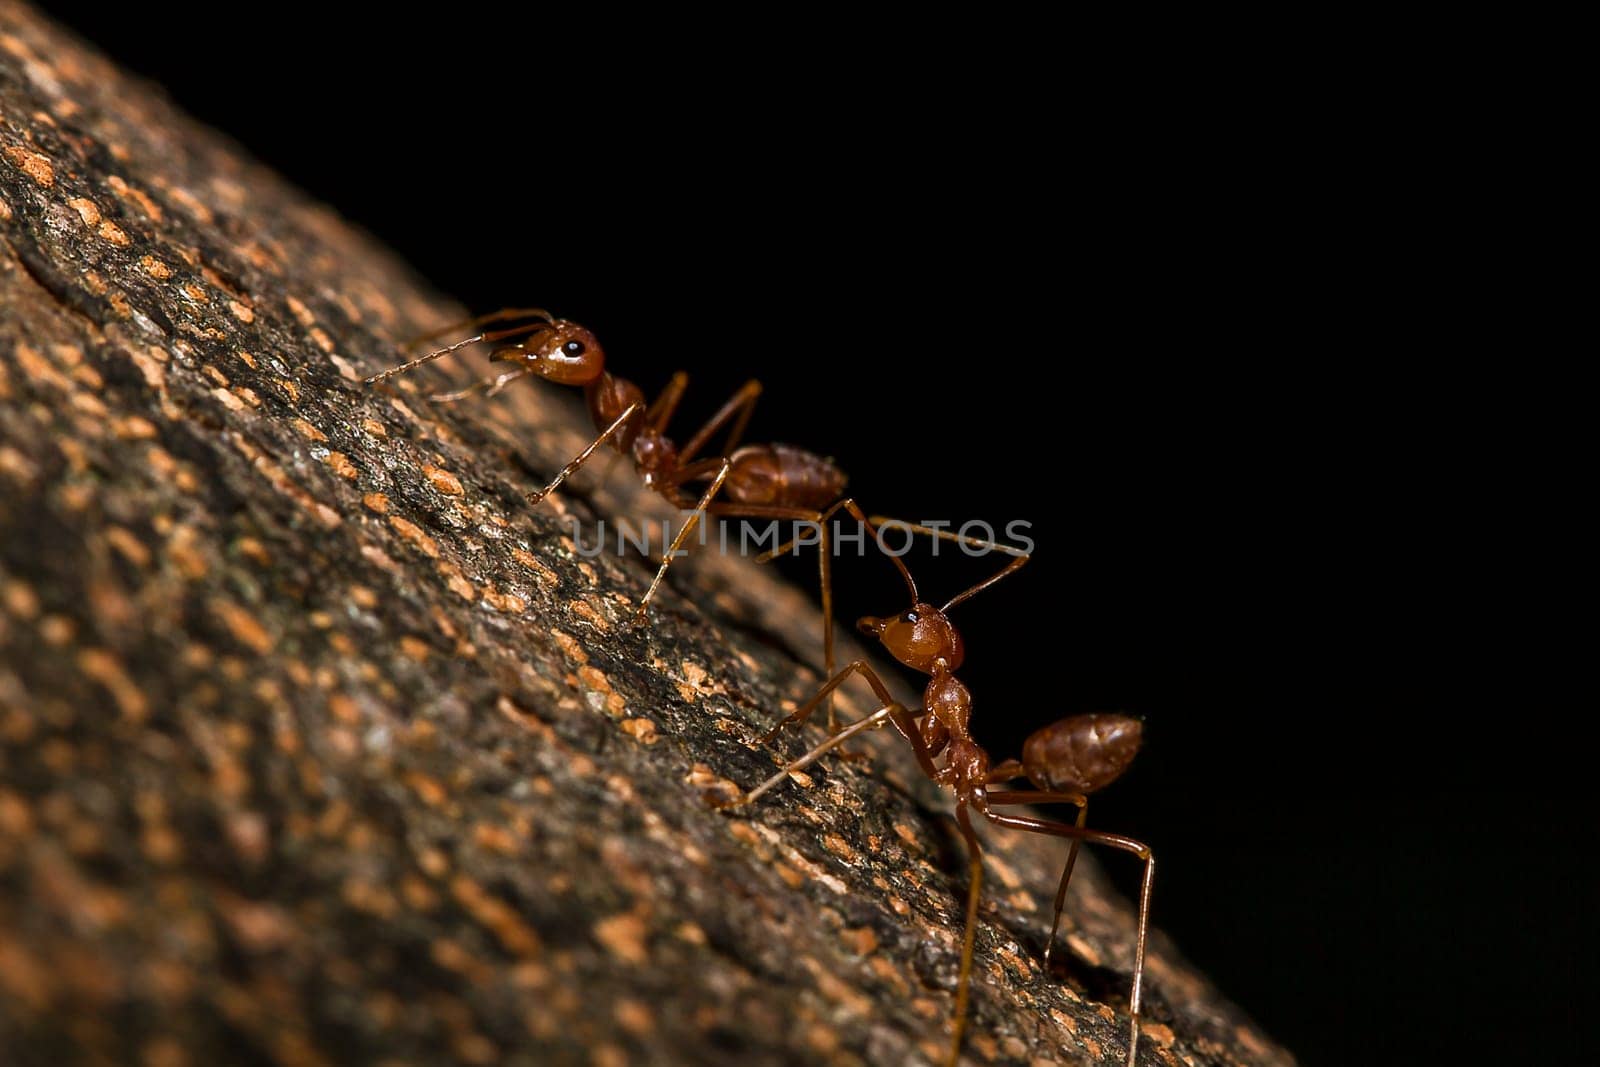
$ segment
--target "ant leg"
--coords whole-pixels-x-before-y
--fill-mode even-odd
[[[634,619],[636,623],[645,617],[649,603],[657,591],[680,547],[704,516],[708,505],[724,483],[730,469],[730,463],[723,458],[715,476],[691,514],[679,530],[665,554],[655,577],[635,612]],[[688,474],[686,470],[679,474]]]
[[[893,706],[886,706],[866,717],[851,724],[829,737],[816,747],[788,764],[745,796],[738,805],[750,805],[761,796],[783,782],[791,772],[803,769],[856,734],[879,727],[894,715]]]
[[[921,712],[912,712],[896,702],[890,702],[865,718],[849,724],[811,750],[789,763],[738,802],[746,806],[782,782],[791,772],[803,769],[856,734],[881,727],[885,721],[891,722],[900,733],[910,741],[923,770],[931,779],[938,771],[916,725],[916,715]]]
[[[498,331],[483,332],[431,352],[363,380],[363,384],[370,386],[479,342],[503,340],[515,336],[540,332],[549,329],[548,323],[519,326]]]
[[[865,527],[879,547],[883,548],[877,529],[852,497],[844,497],[819,513],[796,509],[773,517],[787,517],[811,523],[819,532],[819,566],[825,624],[824,633],[825,671],[831,675],[834,663],[832,606],[831,547],[829,520],[840,510],[846,510]],[[900,557],[886,553],[907,584],[913,604],[919,600],[914,579]],[[755,557],[757,563],[765,563],[791,550],[799,539],[795,538]],[[829,695],[826,705],[830,731],[834,728],[836,720],[833,698]],[[753,513],[751,517],[764,517]]]
[[[671,379],[648,409],[645,416],[646,424],[658,431],[664,431],[671,419],[680,401],[689,381],[687,373],[679,371],[674,373]],[[680,464],[684,460],[680,452]]]
[[[872,521],[881,526],[899,528],[968,546],[1003,552],[1015,558],[998,572],[958,595],[945,604],[941,610],[947,612],[952,608],[988,588],[1018,570],[1027,563],[1032,555],[1015,547],[991,540],[928,527],[882,516],[872,516]]]
[[[1020,760],[1008,759],[991,768],[985,778],[985,784],[990,785],[1004,784],[1026,775]]]
[[[640,409],[639,403],[629,405],[596,439],[575,458],[543,489],[528,495],[527,499],[530,504],[537,504],[556,489],[585,463],[600,446],[615,436]]]
[[[959,803],[956,809],[957,824],[969,850],[969,888],[964,929],[962,955],[955,1002],[952,1014],[952,1035],[948,1067],[957,1067],[966,1026],[977,919],[977,911],[983,878],[982,854],[978,838],[972,827],[965,803]]]
[[[831,675],[834,667],[834,639],[832,605],[831,543],[828,520],[839,511],[844,509],[864,525],[877,541],[877,531],[853,498],[845,497],[822,512],[789,506],[732,504],[713,509],[713,513],[731,517],[785,519],[810,523],[819,530],[819,567],[824,623],[825,673]],[[896,556],[889,557],[908,586],[914,604],[918,599],[915,583],[904,563]],[[756,563],[766,563],[794,547],[797,537],[755,557]],[[831,692],[826,698],[830,730],[836,725],[836,716]],[[759,383],[752,381],[745,388],[751,391],[750,404],[759,393]],[[732,400],[723,412],[731,410]]]
[[[1144,871],[1141,887],[1134,969],[1130,999],[1130,1037],[1126,1064],[1131,1067],[1135,1066],[1139,1032],[1139,1017],[1143,979],[1143,970],[1148,930],[1149,906],[1155,863],[1151,850],[1142,842],[1123,836],[1043,819],[996,813],[985,807],[980,809],[983,815],[993,822],[1006,827],[1067,838],[1114,848],[1132,853],[1144,861]],[[1010,804],[1031,803],[1051,794],[1019,791],[994,795],[1005,798],[1001,803]]]
[[[680,452],[680,462],[686,462],[693,458],[708,442],[712,435],[725,423],[736,416],[733,427],[722,450],[724,455],[731,455],[742,436],[762,388],[760,381],[752,379],[743,385],[688,441]]]
[[[988,794],[989,803],[994,804],[1028,803],[1035,804],[1069,803],[1077,806],[1078,812],[1074,825],[1080,829],[1086,825],[1088,799],[1085,795],[1071,792],[1044,792],[1022,791],[1015,794],[1005,791],[995,791]],[[1055,898],[1051,928],[1044,952],[1044,963],[1047,969],[1054,948],[1068,888],[1081,845],[1081,839],[1073,839]],[[1021,796],[1027,799],[1015,800],[1013,796]]]
[[[452,403],[478,392],[482,392],[486,398],[496,396],[508,383],[532,372],[523,368],[504,373],[495,377],[485,379],[457,391],[446,393],[433,394],[429,399],[438,404]]]
[[[882,550],[883,546],[877,526],[877,516],[869,519],[852,497],[845,497],[831,505],[824,512],[793,516],[797,518],[807,518],[816,523],[823,524],[840,510],[845,510],[862,524]],[[900,557],[885,551],[906,584],[913,603],[918,603],[920,599],[914,579]],[[797,538],[755,557],[758,563],[767,562],[793,548]]]
[[[814,713],[818,705],[827,698],[854,673],[859,673],[870,686],[883,707],[889,709],[890,718],[896,728],[912,746],[922,770],[931,779],[937,779],[940,772],[933,762],[933,757],[915,720],[915,716],[894,700],[881,680],[864,661],[855,660],[835,675],[804,705],[782,720],[760,739],[759,744],[768,744],[790,723],[801,725]],[[846,730],[831,735],[836,744],[845,735]]]
[[[842,685],[853,673],[859,673],[871,687],[883,706],[894,704],[893,698],[884,684],[864,661],[856,659],[828,680],[810,700],[778,723],[760,739],[760,744],[768,744],[788,725],[802,726],[815,711],[821,702],[830,697],[835,689]]]
[[[401,347],[408,347],[451,334],[496,322],[528,318],[539,318],[552,325],[556,320],[549,312],[541,308],[503,308],[496,311],[467,318],[430,331],[410,339]]]
[[[826,523],[820,523],[819,548],[818,554],[822,612],[825,619],[824,634],[824,673],[831,677],[835,668],[835,640],[833,626],[831,544]],[[831,734],[838,729],[834,697],[830,693],[824,702],[828,730]],[[841,751],[841,757],[849,756],[846,752]]]

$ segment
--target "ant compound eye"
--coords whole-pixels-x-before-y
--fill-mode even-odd
[[[565,354],[571,357],[576,358],[583,356],[586,351],[586,346],[580,341],[573,340],[568,342],[562,347]]]
[[[915,624],[919,618],[916,612],[912,611],[905,613],[901,618],[902,622]]]

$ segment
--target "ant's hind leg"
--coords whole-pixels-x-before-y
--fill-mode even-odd
[[[1044,804],[1074,804],[1078,810],[1074,825],[1081,830],[1086,824],[1088,799],[1085,795],[1071,792],[1045,792],[1021,791],[1015,794],[1007,791],[990,791],[988,795],[989,803],[1003,806],[1011,803]],[[1043,956],[1044,965],[1048,968],[1055,944],[1069,884],[1081,846],[1081,839],[1073,839],[1055,897],[1051,925]],[[996,771],[1001,771],[1007,765],[1003,764],[990,773],[991,781]],[[1021,800],[1013,800],[1013,796],[1026,797]]]
[[[1045,799],[1060,795],[1031,791],[1017,791],[990,794],[981,813],[991,821],[1009,828],[1067,838],[1130,852],[1144,861],[1137,926],[1134,968],[1130,998],[1130,1036],[1126,1061],[1127,1067],[1135,1067],[1139,1034],[1139,1022],[1151,892],[1155,863],[1151,849],[1142,842],[1123,836],[1033,817],[1001,814],[988,809],[987,804],[1022,804],[1052,801]]]

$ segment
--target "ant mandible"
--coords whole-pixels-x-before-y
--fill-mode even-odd
[[[636,611],[635,622],[644,617],[673,560],[704,515],[804,522],[818,530],[824,642],[825,674],[834,673],[834,647],[829,519],[841,509],[873,529],[855,500],[842,496],[848,477],[831,460],[797,447],[781,444],[738,445],[762,389],[758,380],[748,381],[679,449],[665,432],[687,386],[688,374],[677,371],[657,398],[648,405],[642,388],[605,370],[605,354],[592,331],[538,308],[507,308],[432,331],[419,341],[499,321],[530,320],[504,329],[480,332],[364,380],[370,386],[477,343],[519,340],[491,350],[490,362],[513,364],[513,369],[456,392],[434,395],[435,402],[453,402],[479,391],[491,397],[519,378],[531,375],[559,385],[581,386],[598,436],[542,489],[526,497],[537,505],[579,470],[608,441],[619,454],[630,456],[644,483],[677,508],[692,511],[674,537]],[[720,455],[697,459],[714,435],[732,423]],[[683,491],[687,484],[710,479],[698,500]],[[827,714],[833,724],[832,699]],[[720,491],[727,499],[714,501]]]
[[[870,715],[843,728],[751,791],[737,804],[748,805],[855,734],[890,723],[908,740],[926,777],[955,794],[955,819],[969,852],[970,882],[948,1064],[958,1063],[966,1022],[977,912],[983,872],[980,844],[972,824],[972,813],[1007,828],[1071,839],[1072,843],[1055,898],[1052,925],[1043,960],[1047,968],[1079,848],[1084,841],[1132,853],[1144,862],[1130,1003],[1130,1032],[1126,1064],[1134,1067],[1137,1054],[1141,997],[1154,859],[1148,845],[1128,837],[1085,828],[1089,795],[1111,784],[1130,764],[1142,740],[1142,722],[1119,714],[1083,714],[1061,720],[1035,732],[1024,742],[1022,756],[996,765],[970,735],[971,693],[954,675],[964,660],[963,638],[948,618],[949,610],[1019,569],[1031,557],[1015,547],[898,521],[901,528],[965,544],[1005,552],[1015,557],[1000,571],[938,607],[923,601],[908,570],[901,566],[913,607],[891,618],[864,617],[857,622],[861,632],[876,637],[896,661],[929,676],[922,707],[914,712],[894,700],[885,684],[865,661],[855,660],[835,675],[804,705],[783,719],[761,741],[766,744],[787,726],[804,724],[822,700],[851,676],[858,673],[872,689],[881,706]],[[994,808],[1069,803],[1078,809],[1074,824],[998,811]],[[993,789],[1025,776],[1035,789]],[[894,522],[874,515],[868,526]]]

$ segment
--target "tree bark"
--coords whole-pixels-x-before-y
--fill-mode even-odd
[[[959,950],[966,867],[944,803],[890,734],[873,739],[870,763],[823,762],[740,815],[715,811],[714,798],[763,780],[782,759],[753,740],[819,684],[820,622],[808,598],[747,561],[705,552],[679,564],[647,627],[628,623],[651,569],[642,559],[580,555],[571,523],[664,514],[628,473],[599,493],[594,473],[536,509],[522,499],[590,436],[572,397],[543,383],[444,408],[424,400],[447,372],[429,371],[369,390],[359,378],[401,360],[400,340],[458,316],[384,252],[26,8],[0,2],[0,908],[0,1061],[15,1063],[906,1063],[942,1057]],[[1040,965],[1060,846],[991,833],[967,1057],[975,1062],[1120,1063],[1126,1038],[1132,914],[1089,861],[1079,864],[1060,951],[1049,973]],[[1292,1063],[1156,936],[1141,1064]],[[483,367],[465,358],[447,373],[464,382]]]

